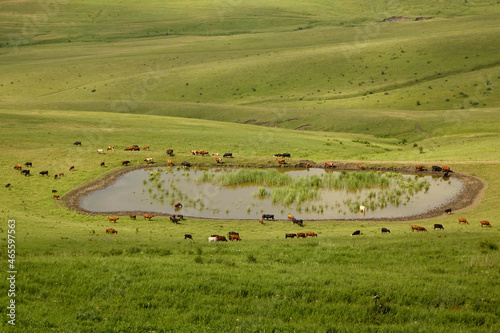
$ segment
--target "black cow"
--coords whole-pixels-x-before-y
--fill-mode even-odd
[[[170,215],[170,219],[172,222],[177,224],[180,220],[181,219],[177,219],[175,216],[175,215],[171,216]]]
[[[7,188],[9,188],[11,185],[11,183],[9,183],[4,186]]]
[[[290,158],[291,157],[290,153],[282,153],[282,155],[281,153],[282,157],[286,157]]]
[[[351,234],[351,236],[358,235],[362,234],[361,233],[360,230],[357,230]]]
[[[72,144],[76,146],[80,146],[83,144],[79,141],[77,141]]]
[[[270,219],[274,220],[274,214],[263,214],[262,217],[262,219],[268,220]]]
[[[166,154],[170,156],[173,156],[173,149],[167,149]]]
[[[439,229],[444,230],[444,227],[440,224],[434,224],[434,229]]]
[[[451,208],[447,208],[446,210],[445,208],[445,213],[450,214],[452,213],[452,209]]]
[[[279,153],[277,153],[272,156],[276,157],[283,157],[283,154]]]
[[[438,172],[442,171],[442,167],[438,166],[432,166],[432,171],[438,171]]]
[[[231,157],[232,158],[233,157],[232,153],[224,153],[223,157]]]
[[[185,239],[191,239],[192,241],[193,237],[192,239],[192,235],[188,234],[185,234]]]
[[[381,229],[382,233],[390,233],[390,230],[386,228],[383,228]]]
[[[57,193],[57,190],[53,189],[52,192],[53,193]]]
[[[26,169],[27,170],[23,170],[22,169],[21,174],[24,174],[24,176],[29,176],[30,174],[30,170]]]
[[[49,172],[47,171],[40,171],[39,174],[42,175],[47,175],[47,177]]]
[[[188,162],[183,162],[182,161],[181,166],[189,167],[192,165]]]
[[[449,178],[449,172],[447,171],[443,174],[443,178]]]
[[[32,162],[26,162],[24,165],[27,167],[32,167]]]

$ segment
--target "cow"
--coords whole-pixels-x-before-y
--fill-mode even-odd
[[[481,227],[486,226],[490,227],[491,229],[491,225],[489,221],[480,221],[481,225]]]
[[[174,206],[176,208],[181,208],[184,206],[180,203],[175,203]]]
[[[105,167],[105,162],[101,162],[100,165],[101,167]]]
[[[285,236],[285,238],[293,238],[297,236],[297,234],[293,233],[286,233]]]
[[[22,166],[20,165],[15,165],[14,168],[16,170],[22,170]]]
[[[57,173],[54,175],[54,179],[57,179],[58,178],[58,174]]]
[[[464,218],[460,218],[458,219],[459,223],[460,225],[460,223],[469,224],[467,220]]]
[[[166,159],[168,164],[172,166],[174,166],[173,162],[169,159],[168,158]]]
[[[452,213],[452,208],[448,208],[444,210],[445,213],[450,214]]]
[[[69,169],[69,171],[73,171],[75,168],[75,167],[73,164]]]
[[[264,224],[262,217],[260,220],[259,218],[259,223]]]
[[[211,242],[218,242],[218,238],[213,236],[209,237],[208,236],[208,241]]]
[[[432,171],[434,171],[438,172],[442,171],[442,167],[438,166],[432,166]]]
[[[80,146],[83,144],[79,141],[77,141],[72,144],[76,146]]]
[[[223,163],[222,160],[222,158],[217,157],[213,158],[215,159],[216,163]]]
[[[351,234],[351,236],[360,235],[361,233],[361,231],[359,230],[357,230]]]
[[[239,233],[231,231],[229,232],[228,233],[229,237],[231,235],[238,235],[239,237]]]
[[[291,157],[290,153],[282,153],[281,155],[282,157],[286,157],[290,158]]]
[[[334,167],[334,162],[326,162],[325,164],[325,168],[334,168],[335,166]]]
[[[196,154],[196,150],[190,150],[190,152],[193,156],[194,155]]]
[[[449,177],[449,172],[445,172],[443,175],[443,179],[445,179]]]
[[[270,220],[270,219],[274,220],[274,214],[263,214],[262,217],[263,221],[264,219],[266,220]]]
[[[364,168],[362,164],[357,164],[357,166],[360,170],[364,170]]]
[[[57,193],[57,190],[53,189],[52,192],[53,193]]]
[[[221,154],[217,153],[213,153],[210,155],[214,156],[218,156]]]
[[[40,171],[39,173],[40,175],[44,175],[48,176],[48,173],[50,172],[46,171]]]
[[[140,151],[140,147],[139,147],[135,145],[133,146],[127,147],[126,146],[125,151]]]
[[[145,146],[144,145],[143,150],[148,150],[151,148],[149,146]]]
[[[191,163],[189,162],[185,162],[185,161],[181,163],[181,166],[186,167],[191,167]]]
[[[184,236],[185,238],[183,239],[191,239],[192,240],[193,239],[191,234],[185,234]]]
[[[27,167],[32,167],[32,162],[26,162],[24,165]]]
[[[7,188],[9,188],[11,185],[11,183],[8,183],[4,186]]]
[[[144,219],[148,219],[150,221],[154,216],[155,215],[145,214],[144,215]]]
[[[111,151],[110,150],[114,151],[114,146],[108,146],[107,151]]]
[[[54,193],[53,197],[54,199],[59,200],[60,198],[60,196],[59,195],[55,195]]]
[[[174,216],[176,215],[173,215],[169,217],[171,221],[172,222],[176,224],[181,220],[179,219],[178,219]]]
[[[125,160],[121,162],[123,167],[123,165],[128,166],[131,162],[129,160]]]
[[[280,153],[277,153],[272,156],[276,157],[282,157],[284,156]]]
[[[434,224],[434,228],[432,229],[439,229],[444,230],[444,228],[442,224]]]
[[[118,233],[117,230],[116,230],[112,228],[107,228],[106,230],[106,234],[110,233],[112,234],[116,234]]]
[[[384,233],[390,233],[390,230],[384,227],[382,229],[381,227],[381,232]]]
[[[241,237],[240,239],[239,235],[235,234],[230,234],[229,236],[229,240],[234,241],[232,240],[241,241]]]
[[[297,233],[297,238],[306,238],[306,234],[304,233]]]
[[[447,172],[451,172],[451,168],[448,166],[443,166],[442,169],[442,171],[446,173]]]
[[[108,217],[109,221],[109,222],[113,222],[116,223],[119,218],[117,217],[110,217],[112,216]]]
[[[305,235],[309,237],[317,237],[317,234],[313,232],[306,232]]]
[[[224,153],[223,156],[224,158],[229,157],[233,158],[233,157],[232,153]]]
[[[173,156],[173,154],[174,150],[172,149],[167,149],[166,152],[167,155],[172,156]]]
[[[184,219],[183,215],[176,215],[176,217],[180,220],[184,220]]]
[[[129,217],[134,220],[136,220],[136,215],[130,214]]]
[[[103,149],[99,149],[98,148],[97,153],[100,154],[104,153],[104,150]]]
[[[415,225],[411,225],[412,231],[412,232],[416,230],[417,231],[428,231],[423,227]]]
[[[148,158],[144,159],[145,162],[148,163],[154,163],[153,158]]]
[[[416,167],[415,165],[415,170],[418,171],[425,171],[425,166],[421,165],[417,165]]]
[[[290,214],[288,214],[288,219],[294,219],[294,216]]]
[[[286,164],[286,163],[285,159],[276,159],[276,161],[280,164]]]
[[[365,212],[366,214],[366,207],[362,205],[360,205],[359,209],[360,213],[364,214]]]
[[[227,242],[227,240],[225,236],[221,236],[217,235],[216,238],[217,236],[217,241],[219,242],[223,241]]]
[[[303,225],[303,221],[301,218],[300,220],[298,219],[292,218],[292,223],[295,224],[296,224],[302,227]]]
[[[25,177],[30,175],[30,170],[26,169],[24,170],[23,171],[22,169],[21,174],[23,174]]]

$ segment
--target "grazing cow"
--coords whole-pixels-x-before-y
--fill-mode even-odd
[[[297,234],[293,233],[286,233],[285,236],[285,238],[293,238],[297,236]]]
[[[274,214],[263,214],[262,217],[262,219],[269,220],[271,219],[274,220]]]
[[[444,212],[448,214],[451,214],[452,212],[452,208],[447,208],[447,210],[446,208]]]
[[[176,208],[181,208],[184,206],[180,203],[175,203],[174,206]]]
[[[44,175],[48,176],[48,173],[50,172],[46,171],[40,171],[39,173],[40,175]]]
[[[167,149],[166,154],[170,156],[173,156],[173,151],[174,153],[173,149]]]
[[[192,240],[193,239],[191,234],[185,234],[185,238],[183,239],[191,239]]]
[[[57,190],[53,189],[52,192],[53,193],[57,193]]]
[[[280,164],[286,164],[286,163],[285,159],[276,159],[276,161]]]
[[[154,216],[155,215],[145,214],[144,215],[144,219],[148,219],[150,221]]]
[[[203,150],[195,150],[195,155],[204,155],[205,151]]]
[[[187,167],[191,167],[191,163],[189,162],[185,162],[185,161],[181,163],[181,166]]]
[[[436,171],[438,172],[442,171],[442,167],[438,166],[432,166],[432,171]]]
[[[460,223],[469,224],[467,220],[464,218],[460,218],[458,219],[459,223],[460,225]]]
[[[294,216],[290,214],[288,214],[288,219],[294,219]]]
[[[59,173],[58,176],[60,177],[64,176],[64,173]]]
[[[357,164],[357,165],[360,170],[364,170],[364,168],[362,164]]]
[[[218,242],[225,241],[227,242],[227,240],[225,236],[221,236],[217,235],[216,238],[217,236],[217,240]]]
[[[451,168],[448,166],[443,166],[442,169],[443,172],[451,172]]]
[[[166,159],[168,164],[172,166],[174,166],[173,162],[169,159],[168,158]]]
[[[325,168],[334,168],[335,166],[334,167],[334,162],[326,162],[325,164]]]
[[[216,163],[222,163],[222,158],[217,157],[213,158],[215,159]]]
[[[280,153],[277,153],[272,156],[276,157],[282,157],[284,156]]]
[[[23,171],[22,169],[21,174],[23,174],[25,177],[30,175],[30,170],[26,169],[24,170]]]
[[[359,209],[360,213],[364,214],[365,212],[366,214],[366,207],[362,205],[360,205]]]
[[[112,216],[108,217],[109,221],[109,222],[113,222],[116,223],[119,218],[117,217],[110,217]]]
[[[32,162],[26,162],[24,165],[27,167],[32,167]]]
[[[102,149],[98,149],[97,152],[99,154],[101,154],[105,151]]]
[[[22,170],[22,166],[20,165],[15,165],[14,168],[16,170]]]
[[[219,156],[219,153],[213,153],[210,155],[215,156]]]
[[[208,236],[208,241],[211,242],[218,242],[218,238],[213,236],[209,237]]]
[[[144,159],[145,162],[148,163],[154,163],[153,158],[148,158]]]
[[[105,162],[101,162],[100,165],[101,167],[105,167]]]
[[[225,157],[229,157],[233,158],[233,157],[232,153],[224,153],[223,155],[224,159]]]
[[[7,188],[9,188],[11,185],[11,183],[9,183],[4,186]]]
[[[434,224],[434,228],[432,229],[439,229],[444,230],[444,228],[442,224]]]
[[[306,234],[304,233],[297,233],[297,238],[306,238]]]
[[[151,148],[149,146],[145,146],[144,145],[143,150],[148,150]]]
[[[259,222],[262,224],[264,224],[262,217],[260,220],[259,218]]]
[[[79,141],[77,141],[72,144],[76,146],[80,146],[83,144]]]
[[[489,221],[481,221],[480,224],[481,222],[481,227],[486,226],[490,227],[491,229],[491,225]]]
[[[57,173],[54,175],[54,179],[57,179],[58,178],[58,174]]]
[[[134,146],[127,147],[126,146],[125,151],[140,151],[140,148],[138,146],[134,145]]]
[[[111,150],[114,151],[114,146],[108,146],[107,151]]]
[[[290,158],[291,157],[290,153],[282,153],[281,155],[282,157],[286,157]]]
[[[181,220],[179,219],[178,219],[174,216],[176,215],[173,215],[169,217],[171,221],[172,222],[176,224]]]
[[[413,225],[410,227],[412,228],[412,232],[416,230],[417,231],[427,231],[424,227]]]
[[[193,156],[194,155],[196,154],[196,150],[190,150],[190,152]]]
[[[75,167],[73,164],[69,169],[69,171],[73,171]]]
[[[54,199],[59,200],[60,198],[60,196],[58,195],[53,195],[53,197]]]
[[[357,230],[351,234],[351,236],[360,235],[361,233],[361,231],[359,230]]]
[[[229,236],[229,240],[234,241],[232,240],[241,241],[241,237],[240,239],[239,235],[235,234],[230,234]]]
[[[417,165],[416,167],[415,165],[415,170],[418,171],[423,171],[425,170],[425,166],[421,165]]]
[[[129,160],[125,160],[121,162],[123,167],[123,165],[128,166],[131,162]]]
[[[303,226],[303,221],[302,219],[298,220],[299,219],[292,218],[292,223],[294,224],[298,224],[299,226]]]
[[[306,232],[305,235],[309,237],[317,237],[317,234],[313,232]]]
[[[381,229],[382,234],[383,233],[390,233],[390,230],[384,227]]]
[[[130,214],[129,217],[134,220],[136,220],[136,215],[134,215]]]
[[[117,230],[116,230],[112,228],[107,228],[106,230],[106,234],[110,233],[112,234],[116,234],[118,233]]]

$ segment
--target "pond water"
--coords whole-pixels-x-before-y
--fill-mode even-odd
[[[421,214],[446,204],[461,191],[463,184],[459,179],[402,174],[371,172],[371,178],[377,178],[381,185],[371,185],[366,188],[357,184],[350,188],[346,183],[368,171],[355,171],[345,173],[322,169],[294,170],[281,169],[265,170],[253,170],[258,173],[272,172],[276,178],[283,176],[303,185],[288,185],[288,193],[283,187],[259,184],[253,182],[236,185],[221,185],[215,182],[219,174],[237,173],[239,169],[206,169],[157,168],[133,170],[121,176],[107,188],[95,191],[81,199],[80,207],[87,211],[99,213],[126,212],[141,211],[160,214],[181,214],[192,217],[226,219],[259,219],[263,213],[275,215],[275,219],[287,219],[287,215],[291,214],[300,219],[327,219],[400,218]],[[342,178],[344,183],[334,188],[316,185]],[[359,212],[360,203],[368,208],[364,215]],[[294,194],[308,192],[309,196],[292,198]],[[183,207],[179,209],[173,208],[176,202],[181,202]],[[281,189],[284,193],[280,198],[274,198]]]

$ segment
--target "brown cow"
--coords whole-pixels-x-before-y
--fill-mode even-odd
[[[130,214],[129,217],[134,220],[136,220],[136,215],[134,215]]]
[[[418,171],[423,171],[425,170],[425,166],[421,165],[417,165],[416,167],[415,165],[415,170]]]
[[[112,150],[114,150],[114,146],[108,146],[107,151]]]
[[[464,218],[460,218],[458,219],[459,223],[460,225],[460,223],[469,224],[467,220]]]
[[[259,218],[259,222],[262,224],[264,224],[262,217],[260,220]]]
[[[105,162],[101,162],[100,165],[102,167],[106,166],[105,165]]]
[[[362,164],[357,164],[357,165],[360,170],[364,170],[364,168]]]
[[[150,147],[148,146],[144,146],[143,150],[149,150]]]
[[[117,217],[110,217],[112,216],[108,217],[109,221],[112,222],[116,223],[119,218]]]
[[[334,162],[326,162],[325,164],[325,168],[333,168],[334,166]]]
[[[451,172],[451,168],[448,166],[443,166],[442,169],[443,172]]]
[[[306,234],[304,233],[297,233],[297,238],[306,238]]]
[[[167,157],[167,163],[172,166],[174,166],[173,162],[169,159]]]
[[[125,160],[121,162],[123,167],[123,165],[124,165],[128,166],[130,163],[130,161],[129,160]]]
[[[286,164],[286,163],[285,159],[276,159],[276,161],[280,164]]]
[[[216,157],[214,158],[217,163],[222,163],[222,158]]]
[[[480,224],[481,222],[481,227],[486,226],[490,227],[491,229],[491,225],[489,221],[481,221]]]
[[[58,195],[53,195],[53,198],[57,200],[59,200],[60,196]]]
[[[428,231],[423,227],[415,225],[411,225],[412,231],[412,232],[416,230],[417,231]]]
[[[218,242],[225,241],[227,241],[226,237],[224,236],[217,235],[214,237],[216,237]]]
[[[305,232],[306,236],[315,237],[317,237],[317,234],[313,232],[306,232],[306,234]]]
[[[285,236],[285,238],[293,238],[297,236],[297,234],[293,233],[286,233]]]
[[[116,234],[118,233],[117,230],[116,230],[112,228],[107,228],[106,230],[106,234],[110,233],[112,234]]]
[[[234,234],[230,234],[229,237],[229,238],[232,242],[234,240],[241,241],[241,237],[240,239],[239,235]]]
[[[175,203],[174,206],[176,208],[182,208],[183,207],[181,203]]]
[[[155,215],[144,214],[144,219],[148,219],[150,221],[154,216]]]
[[[16,165],[15,164],[14,169],[18,170],[22,170],[22,166],[20,165]]]

